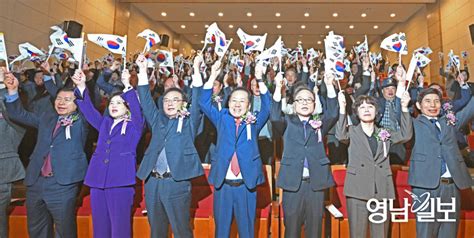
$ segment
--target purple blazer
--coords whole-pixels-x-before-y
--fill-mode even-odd
[[[131,114],[131,121],[127,122],[126,133],[122,136],[121,131],[123,121],[117,124],[110,133],[111,126],[113,125],[113,118],[107,115],[101,115],[99,111],[94,108],[86,88],[83,94],[83,99],[79,98],[75,101],[86,119],[99,133],[96,150],[92,156],[84,181],[85,185],[95,188],[110,188],[134,185],[136,173],[136,153],[137,145],[142,135],[142,131],[144,126],[144,121],[140,107],[136,91],[132,89],[122,94],[121,97],[128,103]]]

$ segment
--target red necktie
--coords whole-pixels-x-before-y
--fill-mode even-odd
[[[49,152],[45,158],[43,165],[41,169],[41,175],[46,177],[52,175],[52,172],[51,157]],[[61,125],[61,123],[62,122],[58,121],[53,131],[52,137],[56,136],[57,132]]]
[[[231,164],[231,169],[232,173],[236,176],[240,173],[240,168],[238,163],[238,159],[237,156],[236,151],[235,151],[232,157]],[[238,132],[241,120],[239,117],[235,122],[236,124],[236,137],[238,136]]]

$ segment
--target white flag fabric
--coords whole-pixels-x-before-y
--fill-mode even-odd
[[[240,27],[237,31],[237,34],[240,40],[241,44],[243,44],[244,48],[244,53],[249,53],[253,51],[262,51],[264,50],[267,34],[266,32],[263,36],[253,35],[249,35],[244,32]]]
[[[4,36],[4,35],[1,31],[0,33],[0,60],[4,60],[5,62],[5,64],[8,68],[9,63],[8,62],[8,58],[7,54],[5,41]]]
[[[163,50],[159,50],[157,56],[156,55],[156,60],[159,64],[159,66],[160,68],[165,67],[170,67],[174,68],[173,60],[173,56],[171,52]]]
[[[422,54],[426,56],[431,54],[432,53],[434,52],[429,48],[431,47],[421,47],[415,50],[414,51],[415,54],[418,53]]]
[[[108,34],[88,34],[88,40],[108,50],[113,53],[117,54],[121,54],[123,57],[126,56],[126,52],[127,42],[126,37]]]
[[[372,52],[369,54],[371,63],[375,66],[376,64],[382,60],[382,56],[380,52],[378,54],[376,53],[372,53]]]
[[[257,57],[257,61],[262,60],[271,59],[274,57],[278,57],[281,62],[282,54],[282,45],[281,36],[279,36],[279,37],[273,45],[269,48],[264,51],[259,55]]]
[[[367,39],[367,37],[365,34],[365,39],[362,43],[355,47],[356,53],[359,54],[363,52],[366,53],[369,51]]]
[[[155,32],[149,29],[145,29],[140,33],[136,36],[139,37],[143,38],[147,41],[145,45],[145,52],[147,52],[155,45],[159,43],[160,43],[161,40],[158,34]]]
[[[388,50],[388,51],[397,52],[404,55],[408,54],[408,50],[407,46],[405,33],[394,33],[383,40],[380,46],[382,48]]]
[[[318,53],[315,49],[314,51],[314,48],[311,48],[307,50],[306,57],[308,61],[311,61],[318,57],[319,57],[319,51]]]
[[[454,55],[453,50],[450,50],[449,55],[448,53],[449,61],[449,62],[451,65],[456,67],[459,72],[460,70],[460,59],[458,55]]]
[[[332,72],[337,80],[340,80],[344,78],[344,74],[345,68],[344,59],[345,49],[344,40],[342,36],[336,35],[332,31],[326,36],[325,43],[325,52],[326,56],[325,63],[325,72]]]
[[[45,55],[43,52],[31,44],[27,42],[22,44],[21,44],[18,46],[20,54],[20,55],[11,62],[9,63],[12,64],[17,61],[23,60],[24,59],[28,59],[32,60],[37,59],[40,57],[44,57]]]
[[[233,39],[223,42],[221,37],[218,44],[217,42],[215,45],[215,52],[218,56],[222,58],[225,54],[229,47],[232,42]],[[225,40],[225,35],[224,38]]]
[[[417,61],[417,66],[421,68],[425,67],[429,64],[431,60],[425,55],[421,53],[417,52],[414,55]]]
[[[218,34],[218,32],[221,32],[217,25],[217,23],[213,22],[207,29],[205,39],[205,45],[215,43],[216,39],[216,34]]]

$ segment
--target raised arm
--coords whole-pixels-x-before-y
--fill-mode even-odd
[[[76,88],[75,92],[76,98],[75,102],[78,107],[85,118],[89,123],[91,125],[98,131],[100,130],[100,126],[103,120],[103,116],[99,112],[93,105],[88,92],[86,85],[86,78],[84,74],[81,70],[77,69],[75,73],[72,77],[73,82],[76,84]]]
[[[147,68],[147,62],[145,56],[142,54],[140,54],[137,59],[136,62],[139,68],[138,81],[138,92],[141,106],[143,114],[145,118],[149,125],[153,126],[158,120],[159,111],[151,95],[148,83]]]
[[[338,95],[339,109],[339,119],[336,125],[336,130],[335,135],[338,140],[342,142],[348,142],[349,139],[347,122],[346,103],[346,99],[344,94],[341,90]]]
[[[199,100],[202,90],[203,82],[202,77],[199,71],[199,67],[202,61],[202,56],[199,55],[195,57],[193,66],[194,68],[194,72],[192,76],[192,83],[191,88],[192,86],[191,100],[190,115],[192,130],[192,135],[194,139],[198,134],[199,129],[202,119],[202,114],[199,102]]]
[[[201,109],[203,112],[210,120],[216,126],[220,116],[220,113],[217,108],[213,106],[211,100],[213,83],[219,74],[221,70],[221,64],[220,60],[219,60],[214,63],[214,64],[211,69],[211,74],[208,80],[204,85],[203,88],[199,102]]]
[[[410,97],[408,92],[404,92],[401,99],[401,111],[402,111],[400,127],[400,131],[396,131],[392,133],[391,138],[392,143],[395,144],[400,143],[404,143],[408,142],[411,138],[413,134],[413,131],[412,118],[409,112],[408,106],[410,102]]]
[[[9,117],[14,120],[23,124],[37,128],[38,128],[39,124],[39,120],[38,116],[33,113],[26,111],[23,107],[19,99],[18,91],[18,87],[19,83],[17,79],[13,74],[9,72],[10,73],[5,73],[5,78],[4,83],[8,91],[8,95],[5,95],[6,107],[9,113]]]
[[[263,81],[262,78],[264,70],[264,68],[260,66],[257,66],[255,70],[255,74],[258,84],[260,92],[261,101],[261,105],[260,112],[258,113],[256,122],[257,130],[260,131],[266,123],[269,117],[270,113],[270,109],[271,103],[270,94],[267,87]]]
[[[48,62],[45,62],[41,64],[41,70],[42,70],[44,75],[43,78],[44,84],[46,89],[52,98],[55,98],[58,92],[61,85],[56,85],[54,75],[51,75],[50,68],[50,66]]]

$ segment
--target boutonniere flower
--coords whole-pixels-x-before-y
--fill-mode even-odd
[[[256,121],[256,117],[253,113],[249,112],[248,112],[242,116],[241,119],[246,125],[247,136],[247,140],[251,140],[251,124],[254,124]]]
[[[384,157],[387,157],[388,153],[387,148],[387,143],[389,140],[391,136],[391,134],[389,130],[388,129],[380,128],[376,130],[376,137],[378,141],[382,141],[383,145],[384,153]]]
[[[318,134],[318,142],[321,142],[322,140],[321,128],[323,123],[322,124],[322,120],[320,118],[319,114],[316,114],[312,116],[308,123],[310,124],[310,126],[316,131],[314,132]]]
[[[442,106],[443,110],[446,111],[451,111],[453,107],[451,103],[449,102],[445,102]]]
[[[177,132],[180,133],[182,132],[183,122],[184,122],[184,118],[188,117],[190,114],[190,113],[187,109],[187,104],[185,103],[183,103],[182,107],[179,109],[178,110],[177,116],[178,120]]]
[[[222,110],[222,106],[223,98],[221,96],[217,95],[212,95],[212,98],[213,102],[217,103],[218,107],[219,112],[220,111]]]
[[[447,125],[449,126],[453,126],[455,125],[457,120],[454,112],[452,111],[453,107],[451,103],[451,102],[447,101],[449,102],[445,102],[442,106],[443,111],[447,121]]]
[[[129,111],[127,113],[123,115],[120,119],[124,120],[123,121],[122,127],[121,130],[121,135],[125,135],[127,126],[129,121],[131,121],[131,115]]]
[[[71,133],[70,129],[74,122],[78,120],[79,119],[79,115],[76,113],[71,115],[70,115],[64,118],[60,119],[60,125],[66,127],[65,129],[65,133],[66,139],[67,140],[71,139]]]

